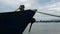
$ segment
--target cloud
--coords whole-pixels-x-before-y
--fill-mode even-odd
[[[60,2],[58,2],[51,5],[53,6],[47,9],[50,10],[60,11]]]

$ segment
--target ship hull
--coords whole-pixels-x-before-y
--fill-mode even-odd
[[[0,13],[0,30],[1,34],[22,34],[27,26],[31,20],[35,13],[36,12],[34,12],[31,10],[26,10],[24,11],[23,11],[19,12],[21,11],[16,12],[12,12]]]

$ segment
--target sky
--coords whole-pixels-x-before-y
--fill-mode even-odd
[[[49,14],[58,15],[60,14],[60,0],[0,0],[0,12],[10,12],[16,10],[20,5],[24,4],[25,6],[25,10],[30,9],[37,9],[39,11],[44,12]],[[36,13],[34,17],[36,20],[48,20],[55,19],[53,20],[57,19],[60,19],[59,17],[55,17],[42,14]]]

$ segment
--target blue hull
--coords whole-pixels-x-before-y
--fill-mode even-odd
[[[26,10],[22,12],[18,11],[20,12],[12,12],[0,13],[0,34],[22,34],[27,26],[31,20],[35,13],[36,12],[34,12],[31,10]]]

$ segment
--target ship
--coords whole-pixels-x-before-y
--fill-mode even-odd
[[[21,11],[9,12],[0,13],[0,34],[22,34],[27,26],[31,20],[31,19],[35,14],[35,12],[31,10],[24,10],[26,11]]]

